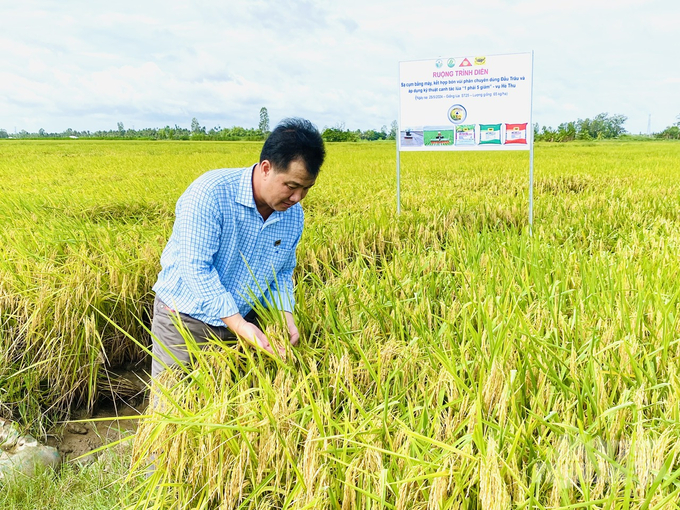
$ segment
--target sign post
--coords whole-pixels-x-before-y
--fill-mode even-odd
[[[532,112],[533,78],[533,52],[527,53],[479,56],[469,56],[400,62],[399,69],[400,92],[399,111],[399,130],[397,144],[397,211],[400,212],[400,151],[459,151],[482,150],[491,151],[530,150],[529,217],[530,232],[533,221],[533,135]]]

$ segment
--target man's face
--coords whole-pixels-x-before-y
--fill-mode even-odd
[[[315,183],[315,179],[308,174],[305,166],[302,162],[295,160],[290,163],[287,171],[280,171],[276,169],[266,160],[260,164],[263,165],[266,163],[263,181],[262,197],[269,207],[276,211],[284,211],[301,201],[307,194],[309,190]]]

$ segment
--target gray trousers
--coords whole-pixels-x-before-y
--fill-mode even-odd
[[[186,341],[178,329],[178,321],[181,322],[182,327],[191,334],[199,346],[207,346],[209,338],[216,338],[232,346],[236,344],[237,340],[236,335],[226,327],[212,326],[185,314],[176,312],[156,297],[154,301],[152,324],[151,328],[152,338],[152,365],[151,374],[154,379],[167,367],[174,366],[178,364],[187,365],[191,362],[191,357],[187,350]],[[247,321],[257,324],[257,314],[252,311],[244,317]]]

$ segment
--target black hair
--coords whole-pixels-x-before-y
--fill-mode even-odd
[[[288,118],[281,121],[270,134],[263,146],[260,156],[260,162],[267,160],[279,171],[287,171],[291,162],[299,160],[305,165],[307,173],[313,178],[317,177],[325,157],[324,142],[318,130],[310,121],[299,118]]]

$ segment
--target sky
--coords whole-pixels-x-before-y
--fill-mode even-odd
[[[73,0],[0,0],[0,129],[35,132],[42,128],[49,132],[115,129],[119,121],[127,128],[160,127],[177,124],[188,129],[194,117],[205,127],[258,127],[260,108],[267,107],[272,128],[282,117],[306,117],[320,128],[379,129],[398,118],[399,61],[526,52],[534,51],[533,96],[533,122],[549,126],[605,113],[626,115],[625,129],[631,133],[657,132],[676,122],[680,111],[680,3],[676,0],[484,0],[411,0],[201,0],[146,0],[105,2]]]

